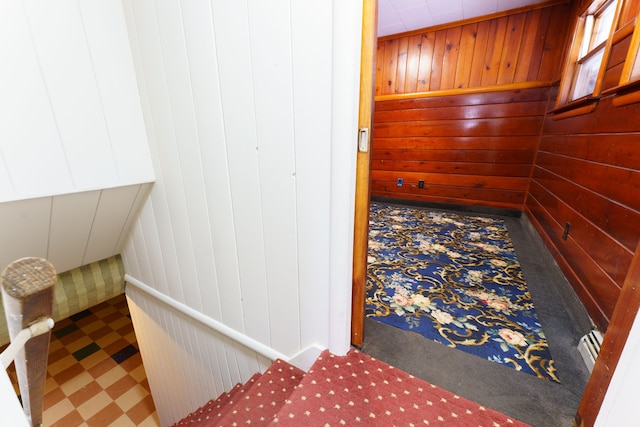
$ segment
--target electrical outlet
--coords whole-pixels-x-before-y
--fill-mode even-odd
[[[424,180],[419,180],[418,183],[418,188],[424,188]]]
[[[397,181],[397,185],[398,187],[402,187],[403,185],[403,178],[398,178]]]

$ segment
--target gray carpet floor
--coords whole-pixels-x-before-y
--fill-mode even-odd
[[[571,426],[589,375],[588,369],[577,349],[579,339],[591,330],[591,323],[584,308],[524,213],[521,217],[501,216],[505,221],[540,321],[545,332],[561,384],[544,380],[425,339],[414,333],[398,329],[370,319],[365,320],[364,344],[359,350],[440,387],[509,415],[534,427],[560,427]]]

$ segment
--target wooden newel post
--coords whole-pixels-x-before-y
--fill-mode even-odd
[[[1,277],[1,288],[8,328],[11,341],[23,329],[45,318],[51,317],[53,305],[54,286],[57,278],[55,269],[49,261],[39,258],[22,258],[12,263],[3,270]],[[32,426],[38,426],[42,424],[43,403],[50,336],[50,332],[31,338],[17,355],[14,361],[18,378],[19,386],[25,413]]]

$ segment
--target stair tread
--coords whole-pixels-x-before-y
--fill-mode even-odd
[[[280,410],[272,423],[278,426],[323,425],[350,425],[360,423],[373,426],[437,424],[463,426],[497,426],[526,427],[524,423],[440,388],[356,350],[352,350],[345,356],[340,357],[324,351]]]
[[[208,426],[225,426],[252,423],[256,425],[267,425],[273,418],[305,374],[302,370],[288,363],[278,359],[263,374],[255,373],[245,384],[238,384],[227,393],[223,393],[216,399],[210,401],[175,424],[174,427],[188,425],[193,427]]]
[[[219,426],[230,425],[234,422],[240,425],[250,424],[265,425],[271,421],[305,375],[304,371],[288,363],[278,359],[260,376],[252,383],[250,388],[243,393],[239,394],[233,409],[220,419]]]
[[[204,405],[188,415],[172,426],[175,427],[185,425],[195,426],[202,425],[209,425],[211,420],[215,418],[220,418],[225,415],[231,406],[236,395],[246,388],[248,383],[260,376],[260,373],[255,373],[246,384],[238,383],[228,392],[223,393],[215,399],[210,400]]]

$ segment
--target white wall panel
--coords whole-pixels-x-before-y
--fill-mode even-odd
[[[203,299],[203,312],[221,320],[231,327],[239,331],[244,331],[243,313],[240,308],[241,294],[234,221],[232,204],[226,140],[220,90],[212,12],[210,5],[193,2],[183,2],[182,7],[186,45],[190,68],[191,83],[203,169],[204,191],[203,198],[207,201],[206,211],[208,215],[211,242],[214,253],[213,262],[209,259],[216,274],[213,278],[204,276],[205,283],[201,286]]]
[[[57,2],[7,0],[0,2],[0,38],[0,57],[8,66],[0,67],[0,137],[0,202],[72,193],[153,181],[153,175],[127,35],[120,3],[61,0]]]
[[[84,34],[84,26],[81,19],[77,2],[65,1],[61,2],[24,2],[29,18],[30,29],[51,104],[56,120],[66,158],[75,183],[90,189],[108,187],[118,182],[115,158],[111,148],[93,66]]]
[[[294,110],[292,88],[291,25],[289,1],[250,2],[249,16],[255,107],[257,142],[263,222],[269,317],[270,328],[276,331],[290,329],[290,334],[271,333],[272,345],[286,353],[294,353],[300,348],[299,333],[299,314],[296,205],[295,152],[293,125]]]
[[[252,70],[247,3],[214,0],[212,12],[216,38],[215,43],[217,55],[226,140],[237,253],[238,259],[243,315],[245,319],[245,332],[250,336],[264,342],[269,342],[270,336],[268,317],[266,274],[264,236],[260,188],[261,184],[259,170],[259,150],[256,131],[254,95],[251,75],[259,70]]]
[[[340,333],[336,335],[348,345],[348,315],[342,306],[349,302],[351,280],[350,255],[353,213],[344,207],[352,203],[357,107],[360,10],[357,3],[336,7],[335,2],[309,2],[294,0],[263,2],[127,0],[123,3],[150,150],[157,180],[124,248],[125,269],[151,287],[290,357],[313,344],[325,348],[331,340],[332,297],[339,302]],[[238,380],[266,367],[268,362],[206,329],[195,333],[191,325],[180,326],[183,318],[149,306],[140,309],[162,319],[149,321],[176,339],[159,346],[152,340],[139,343],[150,379],[155,374],[164,385],[176,379],[160,369],[167,356],[186,378],[208,365],[208,393],[228,389]],[[196,406],[194,390],[177,388],[174,404],[167,394],[157,404],[182,407],[182,417]],[[344,43],[336,63],[335,48]],[[167,392],[159,385],[153,394]],[[164,346],[171,342],[176,347],[168,351]]]
[[[330,228],[331,144],[331,126],[325,125],[331,122],[332,100],[332,82],[324,76],[331,75],[332,47],[330,39],[314,35],[332,33],[332,8],[320,2],[293,1],[291,5],[292,25],[293,83],[293,102],[296,107],[294,118],[294,129],[296,165],[296,203],[300,287],[301,336],[303,349],[314,342],[329,343],[329,322],[318,322],[314,319],[324,318],[329,310],[330,253],[327,232]]]
[[[53,199],[49,229],[48,258],[53,264],[58,272],[64,272],[83,265],[83,260],[97,208],[101,192],[98,190],[94,191],[55,196]]]
[[[245,382],[255,373],[260,371],[265,364],[264,359],[253,352],[232,342],[194,320],[177,312],[133,287],[129,285],[126,290],[129,308],[155,405],[162,425],[171,425],[222,392],[222,383],[227,391],[239,382]],[[157,346],[164,351],[153,351]]]
[[[86,248],[82,264],[87,264],[104,259],[120,252],[118,246],[121,234],[126,233],[125,226],[132,207],[135,203],[136,197],[140,187],[139,185],[134,185],[103,190],[100,195],[95,215],[93,219],[91,230],[88,241],[86,243]]]
[[[112,152],[115,159],[116,172],[120,183],[141,183],[153,180],[154,175],[148,147],[136,80],[121,2],[110,1],[98,2],[79,1],[80,12],[98,88]]]
[[[7,168],[2,175],[9,175],[12,191],[5,185],[1,186],[0,202],[52,194],[59,189],[70,189],[74,186],[69,170],[55,120],[41,72],[39,61],[32,43],[29,26],[20,0],[7,0],[0,3],[0,40],[12,42],[0,42],[0,57],[7,66],[0,66],[0,118],[0,148],[4,162],[0,164],[0,168]]]
[[[0,203],[0,270],[4,269],[7,265],[16,260],[25,257],[47,258],[48,230],[51,213],[51,197],[6,203]]]

